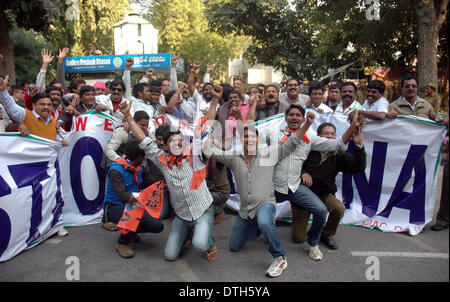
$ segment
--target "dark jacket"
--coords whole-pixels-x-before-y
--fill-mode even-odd
[[[357,173],[364,172],[366,165],[366,154],[364,148],[355,147],[354,156],[347,152],[329,153],[327,158],[321,163],[322,155],[320,154],[325,152],[313,151],[310,152],[307,159],[304,163],[302,169],[302,174],[306,172],[312,176],[313,183],[310,189],[320,198],[324,197],[326,195],[330,194],[334,195],[336,193],[337,189],[335,182],[335,177],[340,172]]]

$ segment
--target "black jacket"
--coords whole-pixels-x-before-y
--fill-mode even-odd
[[[324,197],[326,195],[330,194],[334,195],[336,193],[337,189],[335,182],[335,177],[340,172],[357,173],[364,172],[366,165],[366,154],[364,148],[355,147],[355,152],[353,156],[349,153],[340,151],[339,153],[331,154],[321,164],[322,152],[316,151],[311,151],[309,154],[307,159],[304,163],[302,169],[302,174],[306,172],[312,176],[313,183],[310,189],[320,198]]]

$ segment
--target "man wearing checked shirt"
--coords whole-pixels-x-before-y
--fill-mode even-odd
[[[342,136],[336,140],[323,138],[309,132],[304,139],[307,143],[300,145],[291,153],[280,161],[275,168],[273,180],[277,202],[281,202],[286,200],[290,201],[292,208],[292,212],[293,238],[295,238],[295,219],[296,207],[301,207],[313,214],[313,219],[311,227],[307,234],[305,246],[305,249],[313,260],[321,260],[323,256],[318,246],[318,242],[321,236],[322,230],[326,222],[327,212],[327,208],[321,200],[306,186],[301,183],[301,172],[303,163],[307,158],[310,151],[319,151],[326,152],[340,149],[346,151],[346,146],[361,123],[361,121],[356,110],[355,116],[351,125]],[[280,131],[278,137],[278,142],[282,145],[290,134],[298,130],[305,120],[305,110],[300,106],[293,104],[286,111],[285,121],[287,122],[287,128]]]

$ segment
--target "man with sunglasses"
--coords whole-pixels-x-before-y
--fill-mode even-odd
[[[287,79],[286,90],[288,92],[280,93],[279,96],[279,100],[282,105],[288,108],[291,104],[301,105],[299,106],[305,107],[307,103],[309,100],[309,96],[304,94],[300,94],[300,83],[297,79],[293,78],[292,78],[288,80]]]

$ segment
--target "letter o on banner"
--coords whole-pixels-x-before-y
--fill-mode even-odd
[[[8,215],[4,210],[0,209],[0,255],[1,257],[3,253],[7,248],[10,240],[11,234],[11,221]]]
[[[92,215],[100,211],[105,193],[105,179],[106,173],[100,166],[101,161],[103,154],[103,149],[99,142],[94,137],[83,137],[77,141],[73,148],[70,159],[70,178],[73,195],[79,210],[82,215]],[[82,177],[98,177],[99,183],[99,188],[97,196],[93,200],[89,200],[85,195],[83,191]],[[85,156],[90,156],[94,162],[97,174],[92,171],[87,175],[82,175],[82,161]]]

